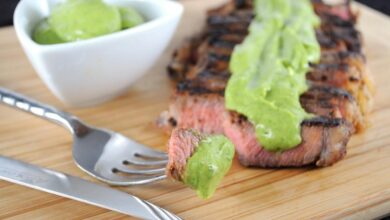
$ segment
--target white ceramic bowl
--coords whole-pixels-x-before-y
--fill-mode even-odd
[[[106,101],[124,92],[134,82],[139,78],[154,64],[168,44],[175,30],[183,12],[183,8],[179,3],[168,0],[105,0],[108,4],[134,7],[146,17],[148,22],[133,28],[87,40],[61,44],[47,45],[41,45],[34,42],[31,38],[31,34],[38,22],[49,15],[52,7],[64,0],[21,0],[14,13],[14,26],[20,42],[35,70],[54,94],[66,104],[73,106],[90,106]]]

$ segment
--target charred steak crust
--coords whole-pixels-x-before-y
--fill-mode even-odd
[[[305,110],[318,116],[302,123],[302,143],[295,148],[282,152],[269,152],[263,149],[256,139],[255,132],[252,124],[243,116],[225,109],[224,104],[224,91],[230,75],[228,68],[230,57],[234,47],[242,42],[248,33],[247,29],[253,17],[252,6],[252,1],[245,0],[230,2],[218,8],[208,12],[207,26],[201,34],[191,39],[175,52],[173,59],[168,68],[169,74],[176,84],[175,90],[169,110],[161,115],[158,124],[168,132],[175,127],[184,128],[194,128],[206,133],[222,133],[229,137],[235,145],[241,163],[246,166],[273,167],[297,167],[310,164],[314,164],[318,166],[329,166],[344,157],[346,153],[346,146],[352,133],[364,129],[366,124],[366,116],[370,108],[370,102],[373,90],[371,82],[365,67],[365,57],[362,53],[362,38],[360,33],[355,29],[356,17],[350,10],[350,3],[333,6],[325,5],[321,0],[312,0],[314,8],[321,19],[321,24],[317,31],[317,38],[321,46],[321,59],[319,64],[311,64],[311,69],[307,75],[307,80],[311,86],[309,90],[302,95],[300,101]]]

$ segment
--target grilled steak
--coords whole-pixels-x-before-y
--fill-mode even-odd
[[[208,12],[207,26],[203,33],[187,42],[183,47],[177,50],[171,63],[168,68],[171,78],[177,83],[169,110],[163,113],[159,120],[159,125],[169,132],[173,127],[186,128],[193,128],[208,133],[222,133],[229,137],[235,145],[241,163],[246,166],[275,167],[301,166],[314,163],[318,166],[328,166],[340,160],[346,153],[346,145],[352,133],[364,129],[366,124],[366,117],[371,105],[370,103],[373,90],[371,81],[365,67],[365,58],[361,51],[362,37],[355,27],[356,18],[350,9],[349,3],[329,7],[319,0],[313,0],[313,5],[321,20],[321,25],[317,31],[317,39],[321,46],[321,61],[317,64],[311,64],[307,79],[311,88],[301,96],[300,101],[305,110],[318,116],[302,123],[302,143],[295,148],[282,152],[269,152],[263,149],[256,138],[253,126],[245,117],[225,109],[224,104],[224,90],[230,76],[228,67],[231,54],[235,46],[243,41],[247,34],[247,29],[253,17],[251,1],[232,1],[222,7]]]

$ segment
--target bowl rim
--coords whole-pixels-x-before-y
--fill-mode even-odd
[[[116,40],[149,30],[161,25],[170,20],[176,18],[180,18],[184,10],[182,4],[172,0],[125,0],[128,2],[132,1],[143,2],[147,2],[152,3],[153,7],[160,8],[161,5],[164,4],[171,9],[175,9],[171,11],[171,12],[156,18],[145,23],[132,28],[127,29],[105,35],[99,36],[92,38],[84,40],[63,43],[46,45],[36,43],[32,38],[30,34],[28,34],[26,28],[22,28],[20,24],[20,20],[21,18],[20,14],[22,9],[28,0],[21,0],[18,4],[14,12],[13,17],[13,21],[15,30],[20,41],[24,41],[29,47],[33,47],[35,50],[48,51],[66,49],[73,47],[90,46],[96,44],[104,43]]]

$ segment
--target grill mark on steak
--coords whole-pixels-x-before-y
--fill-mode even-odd
[[[254,15],[252,12],[252,10],[247,10],[249,11],[243,11],[240,13],[231,13],[233,14],[227,16],[223,15],[214,15],[210,16],[207,18],[207,22],[210,27],[221,26],[236,24],[242,25],[242,23],[247,23],[247,27],[254,17]]]
[[[231,52],[237,44],[238,43],[234,43],[227,41],[221,40],[210,37],[209,42],[209,46],[212,47],[222,48],[229,49]]]
[[[205,80],[199,80],[193,81],[195,80],[189,81],[183,81],[177,84],[177,92],[179,93],[183,93],[188,92],[189,95],[210,94],[216,94],[223,97],[224,95],[225,81],[227,80],[223,79],[222,80],[223,82],[218,86],[219,85],[215,86],[213,85],[218,83],[218,80],[216,83],[215,77],[213,80],[211,85],[213,89],[208,88],[204,86],[203,87],[203,83],[207,81],[204,77],[200,78]]]
[[[359,33],[356,29],[350,28],[343,28],[335,27],[331,26],[333,27],[321,27],[323,28],[317,30],[316,35],[320,43],[323,48],[333,48],[337,46],[346,48],[346,50],[353,52],[361,52],[361,43],[362,41],[360,31]]]
[[[158,122],[159,126],[169,132],[175,127],[184,128],[193,128],[206,133],[226,134],[236,146],[241,163],[248,166],[275,167],[298,166],[313,164],[320,166],[328,166],[340,160],[346,153],[346,145],[354,130],[364,126],[365,106],[370,97],[367,87],[370,83],[367,77],[365,67],[365,58],[361,51],[362,39],[360,33],[354,28],[355,22],[355,17],[349,8],[349,3],[337,6],[326,6],[319,0],[313,0],[315,10],[321,19],[321,24],[316,34],[321,46],[321,59],[319,64],[312,64],[311,69],[307,76],[311,88],[301,96],[300,101],[305,110],[320,117],[302,121],[302,134],[303,142],[295,148],[284,152],[269,152],[263,149],[256,139],[253,126],[244,116],[226,110],[224,106],[224,90],[230,74],[228,70],[229,59],[234,47],[243,41],[247,34],[247,29],[253,15],[249,1],[241,1],[239,8],[234,0],[219,8],[208,12],[207,26],[201,35],[191,41],[192,46],[188,46],[178,49],[185,52],[177,52],[170,66],[173,77],[177,84],[175,92],[168,112],[163,112]]]
[[[226,39],[226,35],[230,36],[235,35],[232,42],[235,42],[240,41],[246,37],[249,32],[248,31],[249,23],[243,22],[235,24],[230,24],[215,26],[211,26],[211,25],[207,27],[206,32],[208,36],[213,37],[213,38],[218,40],[222,40]]]
[[[308,112],[320,116],[331,118],[340,118],[345,120],[349,122],[353,125],[355,129],[359,129],[363,126],[365,122],[356,102],[354,98],[351,94],[344,90],[338,88],[326,86],[313,86],[299,98],[302,106]]]

